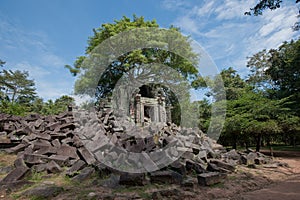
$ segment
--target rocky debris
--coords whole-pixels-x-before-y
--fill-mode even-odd
[[[22,196],[33,197],[37,199],[50,199],[57,196],[59,194],[65,190],[61,187],[53,185],[41,185],[43,186],[34,187],[36,188],[29,189],[22,193]]]
[[[30,115],[24,118],[4,114],[0,114],[0,139],[4,137],[16,146],[6,149],[7,153],[13,153],[18,155],[14,168],[0,183],[5,183],[17,181],[23,178],[30,169],[38,172],[59,173],[66,169],[65,174],[74,180],[82,181],[88,178],[97,170],[98,174],[106,175],[113,173],[120,176],[119,185],[143,185],[149,182],[162,184],[166,183],[188,185],[193,183],[186,181],[191,177],[196,175],[205,175],[204,177],[200,176],[200,180],[204,179],[205,186],[224,174],[234,172],[237,164],[268,164],[272,160],[263,154],[252,152],[238,152],[234,150],[227,152],[223,146],[216,143],[216,141],[208,137],[198,128],[188,128],[180,127],[172,123],[151,123],[145,127],[138,126],[129,118],[120,114],[115,115],[112,108],[108,107],[97,112],[77,111],[63,113],[59,115],[49,116]],[[121,172],[117,169],[129,170],[128,173]]]
[[[223,182],[226,178],[228,176],[224,173],[214,172],[209,172],[207,173],[199,174],[197,177],[198,181],[198,185],[199,184],[203,186],[208,186]]]
[[[28,167],[20,167],[16,168],[12,171],[5,177],[4,177],[0,183],[0,184],[4,184],[14,182],[22,179],[30,170]]]
[[[170,170],[165,170],[161,171],[157,171],[150,174],[150,177],[151,183],[156,183],[163,184],[167,183],[172,184],[181,184],[182,180],[183,180],[183,176],[180,174],[174,171]]]
[[[124,173],[120,175],[119,183],[120,185],[137,186],[143,186],[147,184],[149,182],[146,179],[146,178],[145,174],[136,174]]]
[[[91,176],[95,171],[95,169],[91,167],[85,167],[85,168],[81,170],[79,174],[73,177],[72,180],[76,181],[81,182],[85,180],[86,180],[91,177]]]
[[[167,189],[153,192],[152,197],[153,200],[158,200],[166,198],[169,199],[181,199],[182,194],[181,191],[175,188],[176,189]]]

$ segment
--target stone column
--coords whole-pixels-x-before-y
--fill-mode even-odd
[[[138,124],[142,123],[141,122],[141,105],[142,107],[141,102],[141,95],[139,94],[137,94],[135,100],[136,104],[135,105],[135,122]]]

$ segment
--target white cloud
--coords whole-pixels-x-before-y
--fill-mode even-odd
[[[226,20],[238,18],[243,18],[245,17],[244,12],[248,11],[255,3],[257,1],[253,0],[226,0],[223,2],[221,2],[215,10],[215,11],[217,15],[216,19],[222,20],[226,19]]]
[[[178,15],[174,23],[183,30],[185,34],[190,34],[192,38],[199,42],[211,56],[220,68],[232,66],[241,72],[247,71],[246,66],[247,57],[252,55],[263,49],[277,48],[283,42],[300,36],[298,32],[294,32],[291,28],[297,20],[297,8],[294,2],[287,3],[281,8],[274,11],[266,10],[262,16],[246,16],[243,14],[256,4],[257,0],[225,0],[221,1],[213,0],[206,0],[199,4],[195,4],[183,10],[178,7]],[[175,5],[171,8],[175,9]]]
[[[184,32],[187,32],[196,34],[200,34],[199,29],[198,30],[199,23],[197,26],[197,22],[189,17],[190,16],[184,16],[182,17],[175,22],[174,23],[175,26],[179,26]]]
[[[170,10],[174,10],[183,9],[187,7],[191,6],[190,2],[189,2],[185,0],[165,0],[162,2],[162,6],[167,9]]]

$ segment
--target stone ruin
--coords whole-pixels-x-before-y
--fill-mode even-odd
[[[117,176],[117,182],[121,185],[143,185],[151,183],[168,184],[180,184],[185,187],[189,187],[195,184],[194,177],[200,185],[212,185],[223,181],[227,174],[235,171],[236,165],[241,164],[251,165],[258,164],[266,164],[272,162],[271,158],[257,152],[238,152],[234,150],[227,152],[224,147],[205,135],[201,130],[181,127],[170,122],[157,124],[153,123],[148,126],[136,126],[130,117],[125,117],[119,113],[115,113],[109,106],[97,112],[75,111],[52,116],[41,116],[34,114],[24,117],[19,117],[0,113],[0,145],[7,153],[18,154],[13,167],[0,168],[0,172],[8,173],[0,182],[1,187],[7,188],[12,187],[24,179],[28,173],[33,172],[62,173],[76,181],[83,181],[96,171],[101,174]],[[169,148],[165,151],[159,150]]]
[[[109,107],[113,106],[110,104],[114,104],[113,107],[122,112],[126,115],[130,116],[131,119],[134,120],[137,125],[145,126],[151,123],[163,123],[172,122],[171,116],[171,112],[172,106],[166,104],[166,98],[163,96],[161,88],[152,89],[150,86],[144,85],[137,90],[131,93],[129,88],[123,87],[119,87],[117,91],[116,97],[112,103],[110,98],[102,99],[102,108]]]

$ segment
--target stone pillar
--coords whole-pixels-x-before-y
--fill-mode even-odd
[[[137,94],[135,100],[136,104],[135,105],[135,122],[138,124],[142,123],[141,122],[141,105],[142,107],[141,102],[141,95],[139,94]]]
[[[172,118],[171,111],[173,107],[171,106],[167,106],[165,107],[166,109],[166,121],[168,122],[172,122]]]

